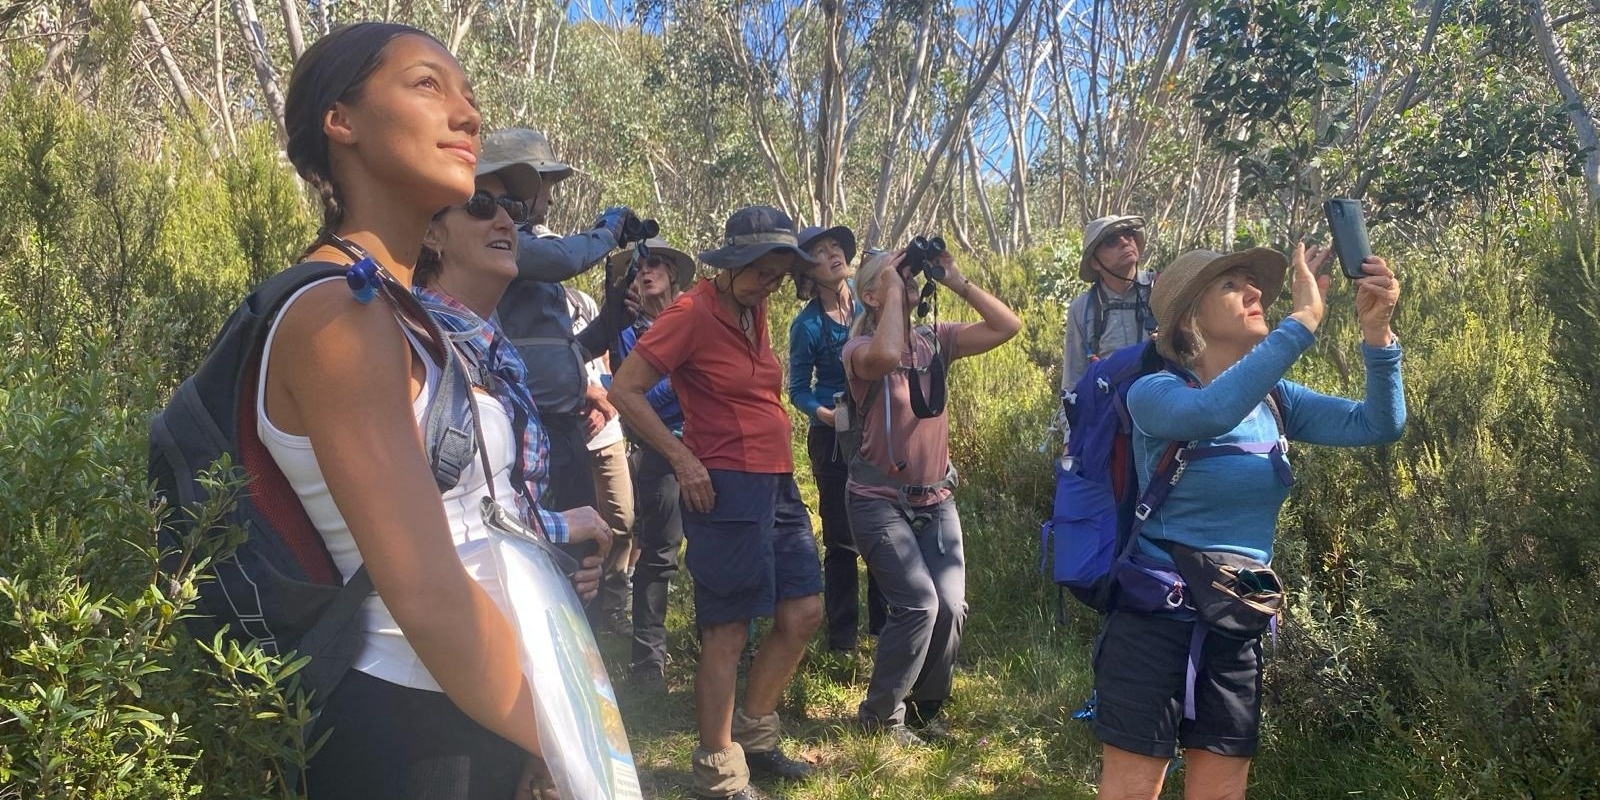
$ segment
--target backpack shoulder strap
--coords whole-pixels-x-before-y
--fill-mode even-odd
[[[1105,326],[1103,303],[1100,293],[1101,283],[1097,280],[1090,287],[1085,307],[1084,321],[1086,354],[1090,359],[1099,355],[1100,345]]]
[[[1280,439],[1287,441],[1287,428],[1283,411],[1283,399],[1281,387],[1275,384],[1268,394],[1265,400],[1274,419]]]

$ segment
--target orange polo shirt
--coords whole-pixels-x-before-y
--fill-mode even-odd
[[[659,371],[670,377],[684,412],[683,442],[706,468],[759,473],[789,473],[793,471],[790,421],[781,402],[782,369],[771,349],[765,300],[754,309],[753,322],[759,337],[753,346],[740,328],[738,319],[718,304],[716,287],[704,278],[659,315],[634,350]]]

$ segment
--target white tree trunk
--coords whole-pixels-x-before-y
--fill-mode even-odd
[[[923,74],[927,67],[934,3],[928,2],[917,24],[914,59],[910,68],[904,96],[896,107],[890,135],[881,156],[879,174],[870,221],[863,243],[863,247],[874,247],[883,232],[894,163],[899,147],[905,136],[911,113],[916,104]]]
[[[950,152],[952,143],[967,123],[971,110],[990,81],[1016,31],[1028,14],[1032,0],[1020,0],[1011,21],[994,42],[990,52],[970,84],[957,109],[948,121],[938,141],[928,155],[922,173],[904,204],[889,237],[892,241],[903,235],[914,216],[919,205],[936,178],[938,160]]]
[[[284,119],[284,99],[278,84],[277,74],[267,49],[264,31],[260,23],[253,0],[229,0],[234,16],[263,94],[266,107],[274,122],[280,143],[286,143],[287,137]]]
[[[232,101],[226,85],[225,58],[223,43],[223,27],[221,10],[222,0],[213,0],[213,54],[214,78],[218,109],[230,147],[237,148],[238,142],[236,131],[232,118],[231,109]]]
[[[297,6],[298,0],[279,0],[281,10],[293,60],[297,62],[305,50],[304,36]]]
[[[1584,169],[1585,184],[1592,202],[1600,203],[1600,138],[1593,118],[1572,80],[1570,66],[1561,42],[1554,31],[1548,9],[1543,0],[1525,0],[1538,42],[1551,77],[1568,108],[1568,114],[1577,135],[1580,146],[1588,148]]]
[[[156,20],[144,0],[135,0],[132,7],[133,12],[143,25],[157,51],[160,60],[187,116],[203,127],[205,120],[201,114],[195,97],[175,57],[166,42]]]

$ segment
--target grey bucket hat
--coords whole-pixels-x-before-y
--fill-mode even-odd
[[[672,264],[675,284],[680,291],[687,290],[693,283],[695,276],[695,263],[693,257],[685,252],[672,247],[664,238],[654,237],[646,240],[644,244],[650,255],[662,257]],[[618,250],[607,257],[607,269],[609,274],[618,275],[625,270],[628,262],[635,250],[632,246]]]
[[[1132,215],[1110,215],[1093,220],[1085,228],[1083,235],[1084,244],[1078,271],[1079,278],[1092,284],[1096,279],[1096,272],[1090,264],[1091,257],[1099,245],[1110,235],[1125,230],[1133,230],[1142,254],[1146,246],[1146,238],[1144,233],[1145,221],[1143,217]]]
[[[557,160],[546,136],[541,132],[525,128],[512,128],[498,131],[483,138],[476,174],[480,176],[498,172],[510,192],[528,200],[537,195],[541,183],[555,183],[568,177],[574,172],[573,168]]]
[[[710,266],[720,269],[735,269],[749,265],[764,255],[773,252],[786,252],[806,263],[816,263],[799,245],[793,220],[781,210],[769,206],[759,205],[737,209],[726,221],[723,246],[699,253],[699,259]]]

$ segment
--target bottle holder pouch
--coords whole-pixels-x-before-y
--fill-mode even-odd
[[[1257,638],[1266,631],[1282,608],[1285,598],[1283,586],[1278,576],[1269,566],[1246,556],[1224,551],[1198,549],[1175,543],[1165,543],[1188,590],[1188,599],[1202,622],[1213,631],[1233,639],[1248,640]]]
[[[1189,606],[1184,578],[1170,566],[1133,553],[1119,558],[1112,564],[1111,579],[1114,584],[1113,606],[1130,611],[1152,614],[1169,614],[1182,612]]]

